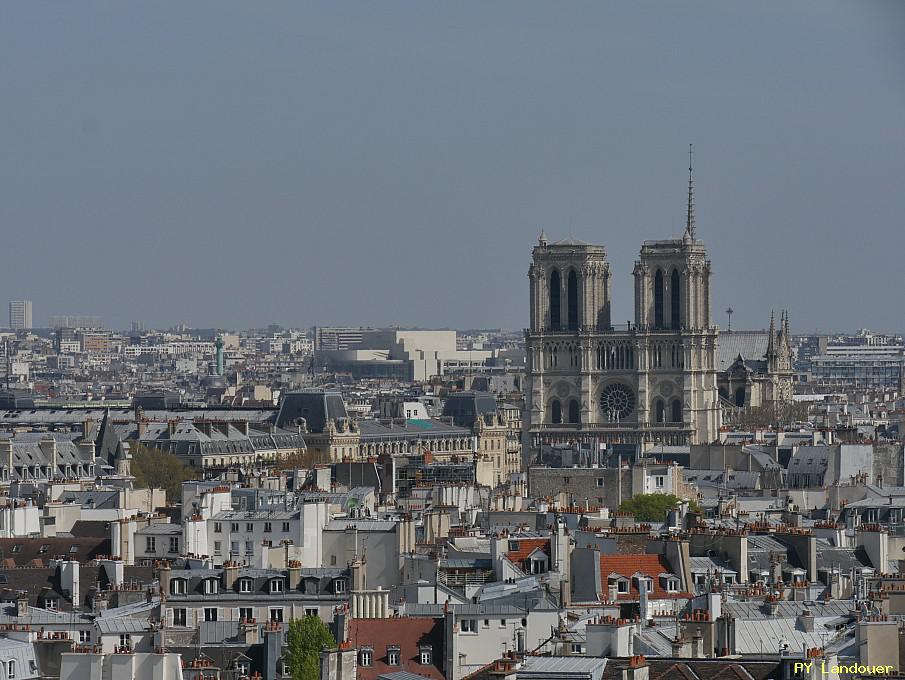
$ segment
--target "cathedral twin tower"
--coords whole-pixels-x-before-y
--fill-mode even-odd
[[[705,443],[717,439],[721,415],[717,383],[716,360],[717,329],[711,322],[710,289],[711,268],[703,243],[696,239],[690,179],[687,224],[682,239],[644,241],[634,269],[635,323],[612,325],[610,274],[605,248],[570,239],[550,243],[543,233],[534,249],[530,270],[530,327],[526,334],[527,364],[525,427],[527,449],[536,453],[543,444],[580,442],[591,446],[602,443],[665,444]]]

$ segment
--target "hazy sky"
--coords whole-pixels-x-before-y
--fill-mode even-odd
[[[526,2],[86,2],[28,1],[0,3],[0,301],[31,298],[37,325],[56,313],[99,315],[113,328],[137,319],[160,327],[182,322],[200,326],[360,324],[522,328],[527,323],[529,253],[542,227],[552,239],[570,236],[606,245],[614,275],[614,321],[630,318],[631,270],[642,240],[680,235],[684,222],[688,142],[696,143],[697,226],[714,262],[713,309],[734,308],[733,327],[764,327],[771,308],[790,307],[794,331],[857,328],[905,330],[902,275],[905,247],[905,2]]]

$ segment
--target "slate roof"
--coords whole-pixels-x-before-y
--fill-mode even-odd
[[[306,448],[303,435],[296,431],[277,429],[273,431],[257,429],[254,425],[249,426],[247,435],[233,424],[226,421],[211,423],[196,422],[191,420],[180,420],[174,424],[172,431],[169,422],[147,422],[140,435],[136,429],[128,434],[130,439],[139,439],[141,444],[180,455],[250,454],[259,451],[269,451],[282,448],[299,449]]]
[[[650,680],[765,680],[782,677],[782,666],[780,661],[775,659],[767,661],[717,659],[709,660],[700,660],[665,658],[649,658],[647,661]],[[627,669],[629,664],[629,658],[610,658],[604,671],[603,680],[622,680],[623,671]]]
[[[775,604],[775,616],[764,612],[761,600],[740,600],[730,599],[722,605],[722,610],[739,620],[749,620],[756,621],[765,618],[779,618],[793,620],[807,608],[816,618],[826,619],[850,616],[851,602],[847,600],[832,600],[826,601],[821,599],[810,601],[801,601],[781,600]]]
[[[769,342],[770,334],[765,331],[731,331],[733,332],[720,333],[717,339],[716,362],[716,371],[726,371],[735,361],[740,354],[745,359],[760,360],[765,357]]]
[[[637,653],[643,654],[649,656],[671,656],[673,652],[672,641],[677,637],[678,633],[677,626],[659,623],[656,627],[641,626],[640,632],[635,638],[635,649]]]
[[[444,403],[443,416],[452,418],[455,425],[470,428],[474,425],[477,418],[488,414],[497,414],[497,404],[495,396],[487,392],[471,391],[449,393]]]
[[[792,650],[800,650],[804,648],[823,647],[831,637],[832,627],[828,628],[826,624],[834,625],[837,621],[837,617],[815,617],[813,632],[808,632],[798,627],[794,618],[765,617],[755,620],[735,620],[735,652],[741,654],[750,654],[777,653],[782,642],[787,642]]]
[[[323,432],[328,420],[336,420],[342,418],[349,418],[342,395],[338,392],[313,389],[287,393],[282,399],[276,419],[277,426],[282,428],[295,427],[300,418],[304,418],[309,432],[316,433]]]
[[[84,506],[89,506],[98,509],[119,509],[119,490],[99,490],[77,491],[66,490],[59,496],[59,502],[64,503],[72,503]]]
[[[101,634],[108,635],[130,634],[134,633],[149,632],[151,628],[149,619],[134,618],[123,616],[117,617],[101,617],[97,618],[96,623],[98,629]]]
[[[426,440],[457,437],[471,437],[472,433],[470,429],[453,425],[437,419],[423,419],[419,420],[407,420],[405,425],[369,420],[358,421],[360,440],[363,444],[385,440],[397,441],[402,440],[417,439]]]
[[[84,564],[100,556],[110,555],[110,538],[90,537],[57,537],[50,538],[0,538],[0,553],[3,557],[2,568],[7,569],[12,567],[33,566],[38,560],[43,565],[47,560],[60,557],[72,559]]]
[[[733,574],[738,573],[724,562],[708,556],[690,556],[690,571],[693,573],[710,573],[714,571],[718,571],[728,574]]]
[[[532,657],[527,659],[523,667],[517,671],[517,678],[541,675],[545,677],[567,678],[575,675],[598,674],[602,672],[608,662],[607,658],[567,656],[565,657]]]

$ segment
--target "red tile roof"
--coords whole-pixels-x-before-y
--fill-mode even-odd
[[[445,656],[443,647],[444,637],[444,619],[429,617],[401,617],[384,619],[353,619],[349,621],[348,639],[352,646],[358,650],[369,645],[373,651],[373,664],[368,667],[358,666],[357,680],[375,680],[379,675],[401,671],[406,671],[437,680],[446,680],[441,667]],[[387,647],[399,646],[401,666],[387,665]],[[432,649],[432,664],[425,666],[420,664],[420,645],[430,645]]]
[[[658,576],[663,573],[672,574],[672,569],[661,555],[647,554],[617,555],[601,555],[600,562],[601,569],[600,574],[602,591],[608,594],[609,576],[615,573],[629,580],[629,592],[619,594],[619,599],[638,599],[640,595],[637,584],[632,577],[637,571],[653,579],[653,590],[648,596],[655,599],[662,599],[682,597],[690,597],[689,593],[666,592]]]
[[[514,564],[521,567],[523,562],[538,548],[550,556],[550,538],[544,538],[516,539],[513,538],[509,541],[518,541],[518,549],[506,552],[506,557]]]

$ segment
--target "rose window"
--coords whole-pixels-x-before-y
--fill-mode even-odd
[[[626,418],[632,413],[635,403],[635,399],[633,393],[630,388],[622,384],[614,383],[605,387],[600,396],[600,405],[602,410],[610,420],[620,420]]]

